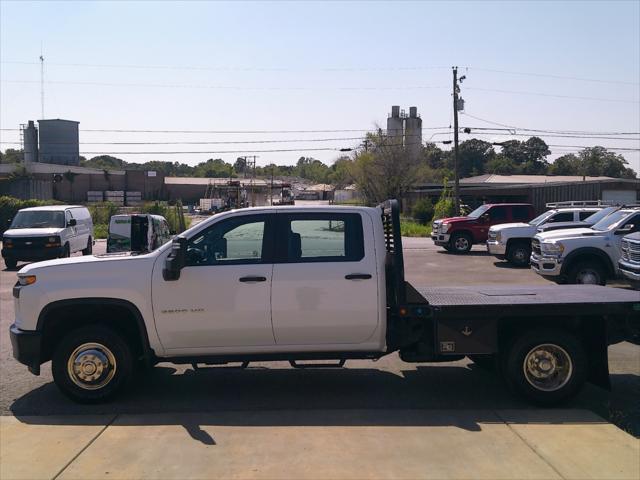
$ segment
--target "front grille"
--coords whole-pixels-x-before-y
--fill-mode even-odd
[[[48,241],[48,237],[33,237],[29,238],[21,237],[11,237],[12,243],[14,248],[18,248],[22,249],[27,248],[36,248],[43,247]]]
[[[622,258],[625,260],[636,263],[640,263],[640,244],[629,240],[623,240],[621,245],[622,251]]]
[[[540,242],[538,240],[534,239],[532,241],[532,252],[538,255],[542,255],[541,254]]]

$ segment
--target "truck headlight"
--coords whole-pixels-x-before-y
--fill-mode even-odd
[[[450,224],[448,223],[442,223],[440,227],[440,229],[441,233],[445,233],[449,230],[450,226]]]
[[[36,281],[36,276],[34,275],[21,275],[19,276],[18,277],[18,283],[22,286],[30,285],[35,283]]]
[[[60,237],[48,237],[47,242],[45,245],[45,247],[57,247],[61,246],[61,242]]]
[[[540,245],[541,247],[541,251],[547,254],[556,255],[558,256],[562,254],[564,250],[564,246],[562,243],[558,242],[559,243],[541,243]]]

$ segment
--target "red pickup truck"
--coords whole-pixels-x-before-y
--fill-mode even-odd
[[[469,215],[462,217],[455,217],[440,219],[433,222],[431,237],[435,244],[443,247],[448,251],[460,254],[469,252],[473,244],[486,243],[489,229],[492,225],[515,222],[527,222],[535,217],[535,212],[533,206],[529,204],[513,203],[503,204],[485,204],[472,211]]]

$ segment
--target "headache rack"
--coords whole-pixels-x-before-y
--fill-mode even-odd
[[[404,265],[402,243],[400,224],[400,214],[399,201],[392,199],[384,202],[377,207],[381,209],[381,214],[384,231],[386,252],[385,263],[387,290],[387,304],[392,307],[397,307],[404,304],[406,299],[406,287],[404,277]]]

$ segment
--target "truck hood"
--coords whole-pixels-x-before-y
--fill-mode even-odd
[[[594,230],[590,228],[573,228],[575,229],[561,230],[557,230],[544,233],[540,233],[535,236],[541,241],[557,240],[580,237],[589,236],[599,236],[608,233]]]
[[[65,229],[61,228],[22,228],[18,229],[10,229],[5,231],[2,238],[11,238],[34,237],[39,237],[59,235]]]
[[[541,226],[537,228],[539,232],[545,232],[555,230],[567,229],[582,228],[589,228],[592,224],[592,223],[581,221],[575,221],[571,222],[563,222],[549,223]]]
[[[109,263],[109,267],[114,266],[115,262],[129,262],[148,259],[157,256],[153,254],[137,255],[131,255],[129,251],[127,254],[121,254],[94,256],[81,256],[43,261],[29,264],[24,266],[18,273],[21,274],[32,274],[36,275],[40,272],[46,271],[47,274],[57,271],[74,272],[86,272],[92,269],[99,271],[102,267]],[[124,264],[122,264],[123,272],[126,272]]]
[[[460,217],[452,217],[441,219],[440,218],[439,222],[445,223],[454,223],[463,222],[474,220],[469,217],[462,216]]]
[[[525,223],[517,222],[519,223],[508,223],[496,225],[490,227],[490,231],[494,232],[498,232],[507,229],[525,229],[529,230],[532,229],[532,225]]]

